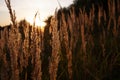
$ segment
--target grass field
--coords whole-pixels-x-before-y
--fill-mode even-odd
[[[120,75],[119,77],[120,71],[120,0],[84,0],[86,1],[81,0],[77,0],[67,8],[63,8],[56,10],[54,15],[50,16],[46,21],[46,25],[43,32],[40,27],[35,27],[35,23],[33,26],[25,20],[21,20],[20,22],[17,22],[15,13],[11,7],[10,0],[5,0],[8,8],[12,24],[4,27],[0,27],[0,80],[120,80]]]

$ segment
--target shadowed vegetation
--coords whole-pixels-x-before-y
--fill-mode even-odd
[[[120,80],[120,75],[119,77],[120,71],[120,0],[74,0],[73,4],[72,4],[67,8],[63,8],[56,10],[54,15],[49,17],[46,21],[46,25],[43,33],[39,27],[34,27],[34,25],[30,25],[25,19],[17,23],[15,15],[10,5],[10,0],[5,0],[9,11],[12,23],[10,26],[0,27],[0,80]]]

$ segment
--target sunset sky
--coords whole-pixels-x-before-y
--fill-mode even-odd
[[[22,19],[25,19],[31,23],[33,22],[33,19],[36,12],[39,11],[40,15],[40,20],[43,21],[50,15],[53,15],[55,11],[56,8],[60,8],[59,7],[57,0],[11,0],[11,4],[12,8],[16,11],[16,16],[18,21]],[[5,0],[0,0],[0,25],[4,26],[5,25],[10,24],[10,19],[9,12],[4,1]],[[62,7],[67,7],[74,2],[72,1],[74,0],[59,0],[60,3]]]

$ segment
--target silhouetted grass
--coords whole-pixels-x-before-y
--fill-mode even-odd
[[[118,80],[120,79],[119,75],[120,71],[119,66],[120,68],[120,9],[119,11],[120,5],[120,0],[75,0],[73,4],[67,8],[62,8],[56,11],[54,15],[49,17],[46,21],[47,25],[46,24],[43,34],[39,27],[33,27],[36,25],[30,25],[25,19],[17,23],[15,14],[12,9],[10,4],[10,0],[5,0],[8,8],[12,23],[13,24],[5,27],[0,27],[0,80]],[[35,16],[38,14],[36,12]]]

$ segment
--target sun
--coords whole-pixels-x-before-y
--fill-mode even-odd
[[[44,28],[46,24],[45,22],[39,19],[39,17],[36,17],[35,20],[35,26],[33,27],[38,27],[43,30],[44,30]],[[31,17],[27,17],[26,19],[32,26],[34,22],[34,19]]]
[[[41,21],[37,16],[35,20],[35,25],[38,27],[44,28],[46,24],[44,23],[46,22]]]

